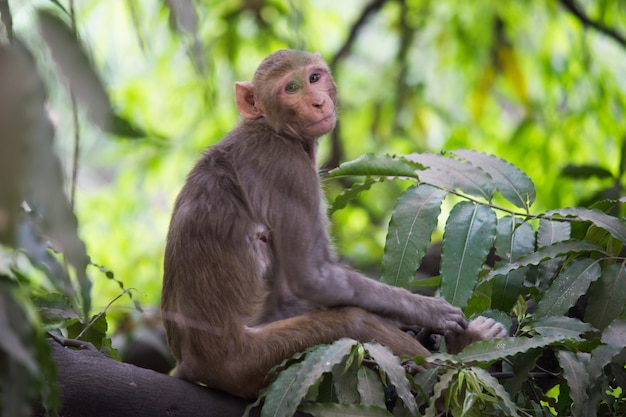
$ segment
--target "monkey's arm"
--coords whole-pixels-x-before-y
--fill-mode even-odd
[[[291,207],[302,215],[294,222],[289,218],[283,219],[282,227],[277,228],[274,240],[282,275],[290,292],[297,298],[307,300],[313,304],[321,306],[356,306],[377,314],[411,325],[416,325],[427,328],[439,333],[450,331],[461,334],[467,326],[467,322],[461,310],[451,305],[442,298],[417,295],[403,289],[386,285],[365,276],[337,262],[330,249],[323,216],[319,211],[307,210],[314,203],[306,200],[312,196],[303,196],[300,207]],[[299,202],[291,200],[288,204],[293,205]],[[308,256],[297,256],[305,253]]]

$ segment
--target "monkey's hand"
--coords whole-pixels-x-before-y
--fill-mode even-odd
[[[445,335],[446,345],[448,352],[456,354],[460,352],[464,347],[471,343],[482,340],[486,340],[495,338],[504,337],[508,335],[506,328],[500,323],[488,317],[480,316],[470,322],[465,332],[460,334],[452,332],[446,332]]]
[[[463,334],[468,325],[468,323],[462,311],[458,308],[453,306],[444,299],[439,297],[432,297],[417,295],[412,295],[418,298],[418,306],[412,310],[416,317],[413,317],[414,323],[424,328],[432,330],[435,333],[444,334],[448,332]]]

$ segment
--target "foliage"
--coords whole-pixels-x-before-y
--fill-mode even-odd
[[[396,0],[295,2],[287,0],[255,1],[83,1],[79,10],[72,0],[46,2],[51,9],[33,8],[44,1],[19,2],[0,0],[0,351],[0,409],[3,416],[29,415],[31,402],[38,394],[49,411],[56,409],[54,371],[44,335],[81,338],[115,357],[110,341],[111,303],[130,293],[118,277],[135,287],[146,302],[157,302],[163,242],[172,202],[187,170],[202,148],[218,140],[236,121],[230,85],[237,79],[249,79],[259,59],[281,46],[323,51],[340,86],[341,124],[321,148],[322,158],[331,169],[344,159],[366,154],[334,172],[326,187],[333,197],[339,250],[361,267],[371,268],[382,258],[383,281],[419,291],[435,288],[469,315],[485,314],[513,324],[515,338],[478,343],[456,357],[440,354],[428,359],[439,366],[405,381],[395,358],[376,345],[345,341],[311,350],[278,378],[280,388],[290,383],[289,372],[305,375],[288,409],[307,398],[301,408],[318,415],[386,415],[395,403],[394,416],[414,408],[405,390],[417,390],[416,403],[435,413],[433,390],[448,397],[442,400],[455,416],[487,413],[545,415],[548,408],[560,415],[623,415],[625,411],[624,330],[623,181],[626,165],[624,61],[626,12],[622,2],[574,0],[515,2],[400,1]],[[441,278],[416,281],[414,274],[430,241],[443,235]],[[497,154],[532,174],[537,190],[528,176],[508,162],[466,149],[440,154],[410,152],[465,147]],[[484,369],[500,363],[499,382]],[[496,265],[483,265],[491,250],[497,255]],[[367,154],[372,151],[409,154],[399,157]],[[102,141],[102,134],[134,141]],[[264,394],[272,398],[281,393],[272,388]],[[344,175],[363,176],[356,184]]]
[[[440,295],[469,314],[483,314],[505,319],[511,315],[516,321],[512,337],[474,343],[457,355],[439,353],[425,359],[436,366],[437,379],[430,370],[412,379],[405,379],[399,362],[388,352],[373,352],[372,348],[345,339],[326,347],[317,347],[279,374],[265,394],[264,415],[291,415],[300,401],[313,400],[316,404],[304,403],[301,409],[317,415],[343,415],[358,411],[364,415],[388,415],[399,412],[380,395],[377,403],[370,404],[358,396],[338,394],[354,387],[353,383],[338,378],[336,366],[345,373],[349,368],[360,384],[369,367],[361,367],[364,349],[381,369],[378,392],[393,384],[403,402],[394,406],[415,415],[415,404],[404,395],[409,388],[427,395],[417,396],[418,408],[426,407],[425,416],[436,416],[442,407],[454,416],[479,416],[493,413],[510,416],[542,415],[541,405],[550,401],[535,379],[551,378],[551,385],[558,385],[562,394],[554,406],[560,415],[619,415],[626,410],[626,400],[620,384],[626,376],[624,349],[626,344],[626,283],[623,272],[626,261],[621,248],[626,241],[626,225],[618,218],[598,209],[568,208],[532,215],[530,210],[535,198],[534,185],[527,175],[502,159],[471,150],[460,150],[442,154],[368,155],[344,164],[330,173],[331,177],[361,175],[366,184],[377,178],[412,178],[417,184],[400,195],[391,217],[383,261],[383,282],[408,288],[421,283],[413,278],[440,218],[442,204],[447,200],[452,206],[445,218],[439,286]],[[546,369],[538,362],[542,352],[552,355],[557,360],[554,369]],[[498,260],[494,266],[486,265],[487,255],[493,247]],[[488,373],[495,363],[501,367],[500,380]],[[609,211],[622,200],[598,203]],[[544,373],[537,378],[535,368]],[[413,358],[420,364],[425,358]]]

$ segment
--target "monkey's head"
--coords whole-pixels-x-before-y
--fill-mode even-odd
[[[269,56],[259,65],[252,82],[239,82],[235,84],[237,108],[244,119],[262,119],[278,133],[284,133],[307,141],[316,139],[334,128],[336,120],[336,86],[329,69],[319,53],[314,54],[295,50],[279,50]]]

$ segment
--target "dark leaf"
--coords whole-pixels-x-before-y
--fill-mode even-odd
[[[494,240],[496,229],[496,216],[492,209],[483,205],[466,202],[460,202],[452,210],[446,224],[443,239],[441,274],[442,278],[441,287],[441,296],[454,305],[463,309],[467,304]]]
[[[408,288],[411,281],[415,278],[415,274],[425,253],[438,220],[441,204],[446,194],[446,192],[423,183],[418,186],[409,188],[399,198],[393,211],[388,230],[382,266],[382,274],[381,281],[391,285]]]

